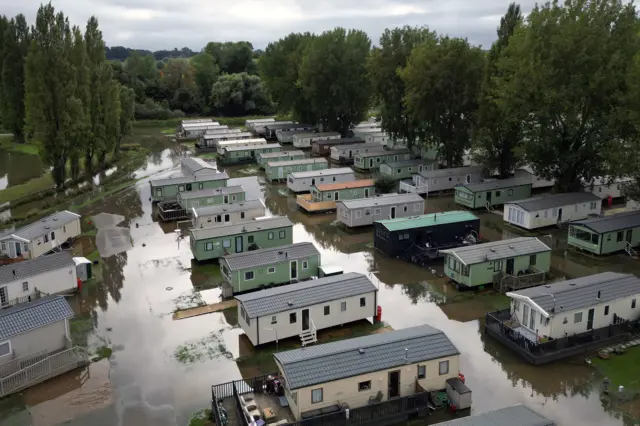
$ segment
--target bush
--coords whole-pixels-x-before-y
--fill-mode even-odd
[[[159,104],[148,98],[143,104],[139,103],[135,103],[135,118],[141,120],[163,120],[181,118],[185,116],[184,112],[177,110],[171,110],[168,106]]]
[[[384,194],[392,192],[396,186],[396,181],[389,177],[384,176],[380,176],[376,178],[374,183],[377,194]]]

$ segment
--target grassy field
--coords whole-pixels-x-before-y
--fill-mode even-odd
[[[636,392],[640,392],[640,347],[635,347],[628,350],[623,355],[612,355],[610,359],[606,360],[598,358],[593,358],[592,362],[602,375],[608,378],[611,384],[611,389],[616,389],[620,386],[624,386],[627,391]]]

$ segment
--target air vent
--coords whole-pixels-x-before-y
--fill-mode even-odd
[[[549,285],[545,285],[546,288],[551,288],[551,286]]]
[[[493,248],[490,248],[490,251],[494,253],[497,251]]]
[[[573,283],[568,284],[571,286],[575,286],[577,284]]]
[[[289,306],[293,306],[295,304],[291,301],[287,301],[287,305]]]
[[[359,349],[358,350],[359,354],[365,354],[365,350],[361,348]]]
[[[507,246],[511,249],[513,249],[515,248],[511,245]]]

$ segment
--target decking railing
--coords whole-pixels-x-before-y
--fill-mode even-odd
[[[78,347],[73,347],[57,353],[42,357],[41,353],[35,354],[31,360],[26,360],[29,357],[19,358],[11,362],[23,360],[27,365],[17,371],[5,377],[0,378],[0,397],[6,396],[74,369],[88,364],[89,360],[87,352],[83,349]]]
[[[417,186],[407,182],[401,181],[399,184],[399,189],[400,193],[404,192],[409,193],[424,194],[428,194],[429,188],[428,190],[428,185],[419,185]]]

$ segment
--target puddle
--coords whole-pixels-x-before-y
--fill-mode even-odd
[[[11,152],[4,150],[0,150],[0,190],[13,186],[24,184],[30,180],[42,176],[44,169],[43,163],[38,155],[33,155],[15,151]]]

